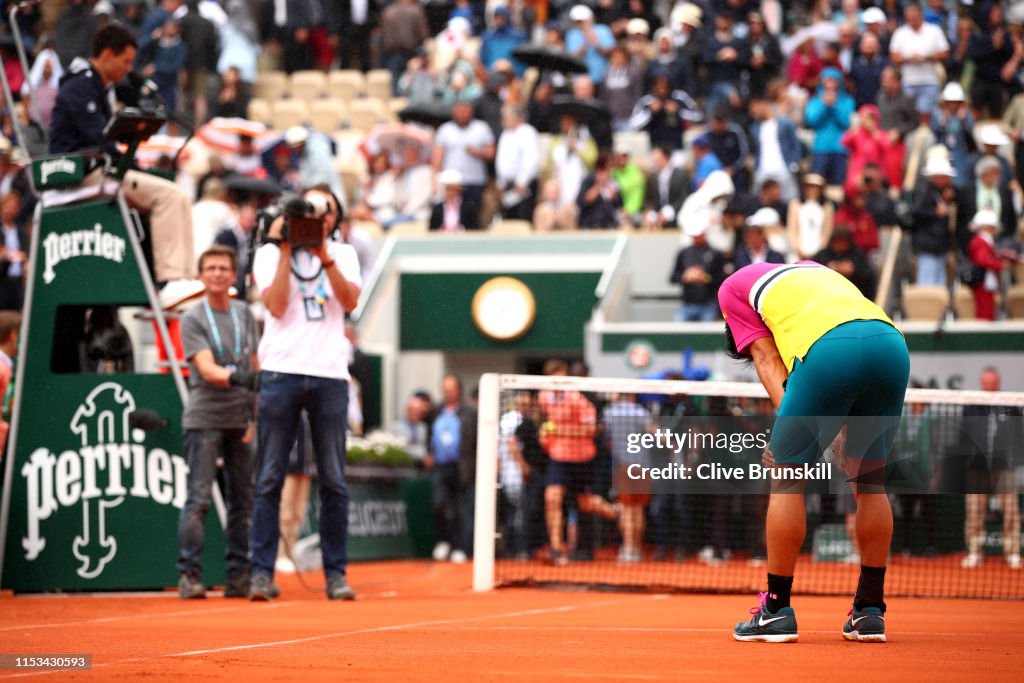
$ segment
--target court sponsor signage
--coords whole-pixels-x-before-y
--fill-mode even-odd
[[[171,587],[177,583],[177,530],[180,513],[187,498],[187,468],[181,422],[183,403],[171,374],[144,373],[94,374],[95,366],[81,359],[89,320],[105,307],[115,315],[125,307],[138,308],[148,301],[140,272],[124,221],[121,204],[107,200],[43,208],[31,245],[41,267],[32,270],[18,361],[14,407],[4,472],[3,504],[0,513],[0,587],[21,592],[92,590],[140,590]],[[217,586],[224,578],[224,535],[215,504],[207,513],[203,580]],[[133,428],[129,415],[138,410],[153,411],[167,424],[147,432]]]

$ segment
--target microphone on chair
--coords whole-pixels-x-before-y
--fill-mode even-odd
[[[159,92],[159,86],[152,80],[136,72],[129,72],[126,77],[130,85],[139,92],[140,97],[149,98],[156,96]]]

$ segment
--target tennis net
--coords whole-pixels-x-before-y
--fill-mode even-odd
[[[771,476],[759,463],[776,418],[762,386],[748,383],[486,375],[480,383],[480,422],[474,534],[474,588],[539,585],[691,592],[743,592],[762,589],[766,583],[764,525]],[[886,586],[887,596],[1024,599],[1024,570],[1019,569],[1021,540],[1019,507],[1024,443],[1024,393],[908,389],[903,419],[896,425],[847,423],[848,441],[871,430],[896,429],[894,444],[882,474],[895,515]],[[860,562],[851,524],[856,505],[838,454],[826,444],[818,466],[804,468],[807,533],[797,566],[794,590],[804,594],[851,594],[856,585]]]

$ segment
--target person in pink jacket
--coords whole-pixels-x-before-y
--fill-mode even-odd
[[[890,144],[889,137],[880,126],[880,111],[875,105],[867,104],[859,107],[857,123],[844,133],[841,139],[842,145],[849,150],[848,170],[844,187],[849,191],[859,187],[864,168],[869,164],[884,165]]]

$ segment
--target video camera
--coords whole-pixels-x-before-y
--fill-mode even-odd
[[[285,221],[281,236],[293,249],[317,247],[323,242],[324,238],[322,218],[316,215],[316,208],[308,201],[299,196],[284,196],[277,202],[260,211],[257,216],[257,229],[263,243],[268,241],[270,227],[278,218],[283,217]]]

